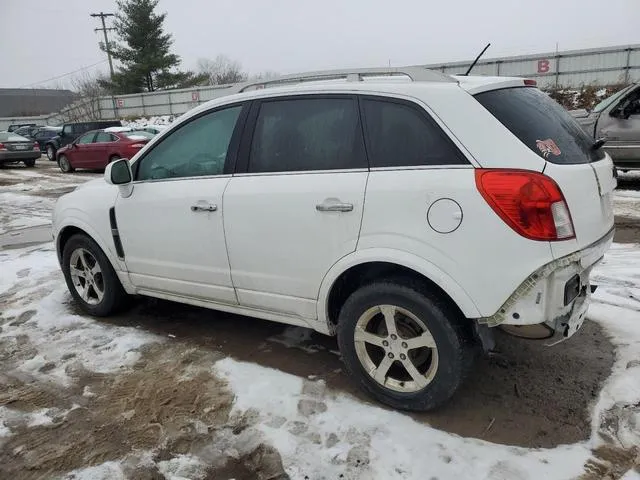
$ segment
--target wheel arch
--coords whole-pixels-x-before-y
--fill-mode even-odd
[[[317,306],[318,322],[330,331],[334,332],[340,308],[348,296],[359,287],[376,279],[404,277],[418,281],[422,283],[431,290],[442,294],[443,298],[456,308],[467,318],[477,318],[482,316],[474,302],[464,289],[448,275],[431,262],[406,252],[388,249],[368,249],[355,252],[343,258],[335,264],[325,276],[320,288]]]

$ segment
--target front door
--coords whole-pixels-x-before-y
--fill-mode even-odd
[[[607,139],[605,146],[606,151],[610,153],[617,166],[622,169],[626,166],[630,168],[640,168],[640,87],[633,89],[620,100],[602,113],[598,122],[596,137],[603,137]]]
[[[73,143],[70,146],[66,153],[65,153],[74,168],[94,168],[94,163],[92,159],[96,156],[94,140],[96,134],[95,130],[84,134]]]
[[[315,319],[317,296],[322,279],[333,264],[356,249],[363,210],[365,188],[368,172],[356,100],[349,96],[305,96],[264,100],[253,105],[246,130],[247,136],[240,153],[238,173],[231,180],[224,196],[224,222],[233,281],[240,305]]]
[[[143,293],[163,293],[230,304],[237,303],[231,279],[223,226],[223,193],[231,177],[227,172],[232,158],[230,144],[238,117],[242,109],[240,104],[204,114],[182,125],[166,136],[133,165],[134,177],[132,194],[127,197],[119,196],[116,203],[116,220],[131,281]]]

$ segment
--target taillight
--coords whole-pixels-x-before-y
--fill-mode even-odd
[[[527,86],[531,86],[536,87],[537,85],[537,81],[532,79],[524,79],[524,85]]]
[[[132,148],[140,148],[144,147],[145,144],[143,143],[136,143],[129,146]]]
[[[0,143],[0,150],[6,150],[6,148],[4,144]]]
[[[39,144],[36,141],[33,146],[33,150],[40,150]]]
[[[560,188],[553,179],[537,172],[518,170],[506,170],[476,169],[475,173],[477,189],[491,207],[511,228],[524,237],[534,240],[554,241],[575,238],[574,228],[569,209]]]

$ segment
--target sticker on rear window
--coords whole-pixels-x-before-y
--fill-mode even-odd
[[[547,139],[545,140],[536,140],[536,145],[539,150],[544,158],[547,158],[551,154],[555,156],[561,156],[561,151],[553,139]]]

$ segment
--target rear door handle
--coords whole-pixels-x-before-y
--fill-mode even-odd
[[[191,206],[191,211],[195,212],[202,211],[209,212],[213,212],[217,211],[217,205],[209,204],[197,204]]]
[[[348,203],[336,202],[332,202],[327,201],[316,205],[316,210],[322,212],[348,212],[352,211],[354,207],[353,204]]]

